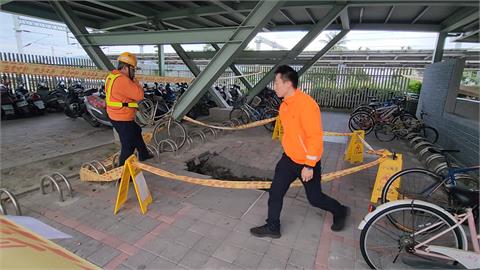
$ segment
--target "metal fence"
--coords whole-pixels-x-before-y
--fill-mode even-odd
[[[347,108],[352,108],[360,104],[368,103],[370,97],[374,97],[381,101],[385,101],[393,97],[403,95],[408,91],[408,85],[410,80],[403,75],[411,75],[415,71],[411,68],[359,67],[348,67],[344,66],[332,67],[324,67],[314,66],[307,71],[301,78],[299,87],[314,98],[322,107]],[[239,65],[237,66],[253,85],[260,81],[263,77],[272,67],[263,65]],[[167,66],[166,75],[170,76],[193,77],[193,75],[185,65]],[[239,78],[229,69],[228,69],[216,83],[218,84],[227,85],[237,84],[243,86]],[[294,69],[299,70],[302,66],[294,66]],[[198,67],[202,70],[207,66],[203,65]],[[268,87],[273,88],[273,83],[269,83]]]
[[[0,60],[4,61],[8,61],[26,63],[42,64],[75,67],[91,69],[96,69],[95,63],[89,59],[84,58],[62,57],[56,57],[36,55],[19,54],[9,53],[0,53]],[[97,87],[101,82],[100,80],[96,80],[70,77],[59,77],[45,76],[22,74],[14,74],[6,73],[1,75],[6,77],[10,81],[12,90],[16,89],[21,82],[31,91],[37,87],[37,85],[40,81],[44,81],[50,89],[54,89],[59,81],[65,81],[65,83],[73,82],[78,80],[81,81],[84,87]]]
[[[402,75],[412,75],[415,69],[409,68],[375,67],[350,67],[343,65],[335,67],[312,66],[301,78],[299,87],[312,96],[322,107],[351,108],[363,103],[367,103],[370,97],[377,97],[381,102],[394,96],[403,95],[408,89],[409,79]],[[0,53],[0,60],[20,62],[67,66],[94,69],[96,65],[88,58],[57,57],[6,53]],[[85,87],[97,87],[102,81],[78,78],[58,77],[53,77],[19,74],[3,74],[12,82],[12,89],[16,88],[18,84],[22,82],[31,90],[35,89],[38,81],[45,81],[52,90],[59,81],[71,82],[81,80]],[[260,81],[263,77],[273,66],[267,65],[236,65],[253,85]],[[194,78],[194,76],[185,65],[166,65],[165,76]],[[214,84],[228,85],[237,84],[243,87],[240,79],[228,68]],[[147,74],[152,74],[156,71],[143,69],[138,73]],[[199,65],[201,72],[205,69],[206,65]],[[301,66],[293,66],[298,70]],[[273,83],[269,83],[269,87],[273,87]]]

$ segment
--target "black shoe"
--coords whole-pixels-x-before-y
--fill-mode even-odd
[[[145,161],[150,159],[154,157],[155,157],[155,156],[149,153],[148,156],[144,157],[139,157],[139,161]]]
[[[349,215],[350,215],[350,208],[346,206],[342,206],[342,209],[341,214],[338,215],[333,217],[333,223],[331,226],[331,230],[334,231],[342,231],[345,226],[346,220]]]
[[[280,230],[273,230],[266,224],[264,225],[259,227],[255,227],[250,229],[251,234],[257,237],[264,237],[279,238],[281,237]]]

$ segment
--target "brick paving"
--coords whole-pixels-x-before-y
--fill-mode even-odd
[[[62,203],[58,202],[56,194],[41,195],[39,191],[19,198],[24,214],[35,217],[72,236],[71,239],[54,240],[60,245],[104,269],[367,269],[358,246],[359,232],[356,227],[367,212],[371,192],[377,171],[375,167],[323,184],[323,191],[352,208],[352,216],[348,221],[346,229],[340,232],[333,232],[329,229],[333,218],[327,213],[308,204],[303,188],[291,188],[285,197],[281,220],[282,224],[282,235],[280,239],[254,238],[248,233],[251,227],[263,224],[266,217],[268,193],[261,190],[231,190],[197,186],[145,173],[148,185],[153,196],[153,201],[146,216],[139,214],[138,204],[132,190],[127,202],[117,215],[112,214],[117,193],[114,184],[81,183],[78,179],[72,181],[75,196]],[[236,133],[230,133],[197,145],[194,150],[175,154],[163,154],[156,164],[175,173],[199,176],[194,173],[185,171],[184,161],[207,151],[229,154],[231,159],[243,165],[248,165],[253,170],[268,170],[272,172],[275,164],[282,152],[278,141],[272,141],[265,129],[257,128]],[[337,139],[326,138],[323,165],[324,173],[352,167],[342,159],[346,145]],[[347,114],[323,112],[324,130],[346,132]],[[411,154],[405,154],[405,167],[420,166]],[[392,150],[406,153],[407,149],[401,142],[394,142]],[[381,146],[371,135],[366,138],[376,148]]]

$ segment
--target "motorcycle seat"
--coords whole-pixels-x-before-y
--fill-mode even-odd
[[[106,104],[105,99],[97,95],[91,95],[86,97],[88,102],[93,106],[99,109],[104,109],[106,108]]]

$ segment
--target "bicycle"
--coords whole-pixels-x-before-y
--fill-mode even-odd
[[[392,123],[386,123],[378,124],[374,129],[374,133],[376,138],[380,141],[387,142],[392,141],[397,138],[403,139],[409,134],[413,133],[417,133],[425,138],[429,142],[433,144],[438,141],[438,131],[434,128],[426,125],[421,121],[417,119],[408,117],[404,118],[399,117],[394,119]]]
[[[394,199],[418,199],[434,203],[445,208],[454,208],[458,204],[463,204],[462,198],[455,194],[456,187],[460,186],[469,189],[478,189],[479,183],[479,179],[467,173],[479,170],[480,166],[475,166],[463,168],[455,167],[451,162],[446,153],[459,152],[458,150],[438,149],[432,147],[428,150],[434,153],[444,155],[446,161],[441,163],[436,167],[444,169],[434,172],[421,168],[413,168],[400,171],[390,177],[387,181],[382,190],[381,203],[385,203]],[[478,206],[470,205],[470,207],[478,210]]]
[[[480,253],[479,242],[480,236],[477,232],[472,209],[468,207],[463,208],[453,215],[435,204],[410,199],[394,201],[383,204],[364,218],[358,227],[361,231],[360,240],[360,247],[363,258],[372,269],[418,269],[422,267],[429,269],[435,268],[448,269],[461,265],[469,269],[480,269]],[[455,194],[468,198],[467,205],[478,204],[478,189],[472,190],[457,187]],[[468,224],[469,232],[474,251],[468,251],[467,235],[462,226],[466,220]],[[396,226],[387,219],[393,216],[402,221],[403,226]],[[409,230],[404,230],[407,225]]]
[[[262,101],[259,97],[255,97],[252,101],[252,106],[246,102],[246,96],[240,102],[241,106],[235,106],[230,113],[230,120],[233,121],[237,119],[243,124],[246,124],[252,122],[276,117],[279,113],[278,110],[267,106],[259,106]],[[269,131],[272,132],[275,126],[275,122],[271,122],[263,126]]]
[[[405,101],[405,98],[397,98],[392,106],[391,105],[373,109],[370,109],[370,111],[363,111],[361,110],[351,115],[348,124],[349,128],[352,132],[355,130],[364,130],[367,135],[373,130],[375,126],[385,124],[393,123],[397,121],[402,121],[406,123],[411,122],[417,118],[413,115],[408,113],[403,109],[402,105]]]
[[[367,105],[361,105],[355,108],[354,109],[350,115],[352,115],[358,112],[363,111],[371,113],[372,112],[376,109],[389,106],[394,105],[395,99],[390,99],[384,102],[379,102],[377,98],[374,96],[368,96],[369,102]]]

